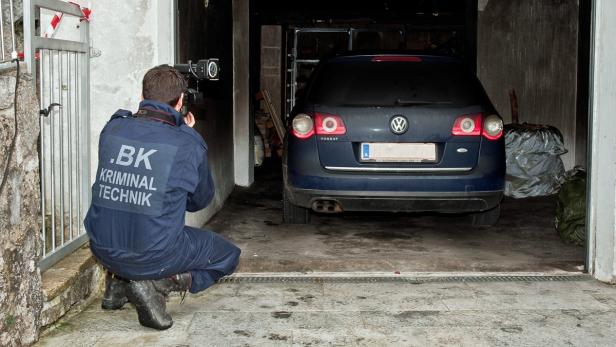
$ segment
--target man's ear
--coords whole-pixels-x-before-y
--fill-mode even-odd
[[[181,93],[181,94],[174,108],[177,112],[180,112],[183,106],[184,93]]]

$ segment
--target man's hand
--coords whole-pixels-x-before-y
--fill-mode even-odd
[[[187,125],[192,128],[195,124],[196,122],[194,116],[191,112],[189,112],[184,116],[184,120]]]

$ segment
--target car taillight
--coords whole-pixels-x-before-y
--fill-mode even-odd
[[[315,126],[317,135],[342,135],[346,134],[346,128],[344,123],[340,116],[322,113],[315,113]]]
[[[477,136],[481,135],[489,140],[497,140],[503,136],[503,121],[498,115],[491,115],[483,119],[483,114],[479,114],[473,114],[461,116],[456,119],[452,130],[452,134],[458,136]]]
[[[291,134],[300,139],[306,139],[314,134],[314,124],[313,120],[310,116],[306,114],[301,113],[296,115],[292,121],[292,129]]]
[[[475,114],[473,115],[466,115],[458,117],[455,121],[452,131],[452,135],[463,136],[476,136],[481,135],[482,127],[482,114]]]
[[[502,119],[496,115],[491,115],[484,119],[482,135],[486,138],[490,140],[497,140],[502,137],[503,133],[503,129],[504,127]]]

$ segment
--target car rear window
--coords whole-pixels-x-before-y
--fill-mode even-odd
[[[466,71],[462,64],[447,62],[375,62],[368,60],[355,61],[344,60],[326,63],[318,72],[308,92],[308,101],[312,103],[335,106],[409,106],[435,104],[461,106],[478,104],[482,93],[476,78]]]

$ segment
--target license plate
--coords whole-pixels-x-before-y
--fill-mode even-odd
[[[386,162],[436,162],[436,145],[433,143],[361,143],[361,161]]]

